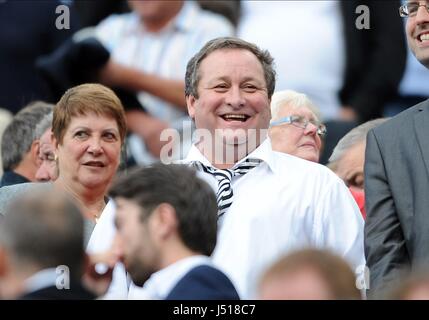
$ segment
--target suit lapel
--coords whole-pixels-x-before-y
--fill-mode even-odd
[[[429,101],[426,101],[418,110],[414,117],[414,127],[416,134],[418,143],[420,147],[421,154],[423,155],[423,159],[428,173],[429,175]]]

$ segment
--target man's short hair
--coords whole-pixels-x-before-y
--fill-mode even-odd
[[[275,88],[276,74],[273,65],[274,59],[267,50],[262,50],[254,44],[248,42],[238,38],[232,37],[220,37],[211,40],[204,45],[202,49],[191,58],[187,65],[185,80],[185,96],[189,96],[191,95],[197,98],[199,97],[198,92],[198,85],[200,78],[200,74],[199,70],[201,62],[211,53],[218,50],[227,49],[240,49],[249,51],[255,55],[260,62],[264,71],[264,76],[267,88],[268,97],[270,100]]]
[[[336,165],[338,162],[344,155],[351,148],[359,143],[367,141],[365,140],[369,131],[387,121],[390,118],[380,118],[378,119],[370,120],[354,128],[349,132],[338,142],[331,155],[327,166],[335,171]]]
[[[214,192],[208,184],[196,176],[196,172],[187,166],[175,164],[167,165],[159,163],[148,167],[134,169],[125,176],[120,177],[114,184],[110,191],[112,197],[122,197],[136,202],[141,208],[141,222],[148,218],[156,207],[163,203],[171,205],[175,210],[178,223],[178,233],[185,246],[194,251],[209,256],[213,251],[216,244],[217,228],[217,214],[218,208]]]
[[[44,189],[25,194],[15,199],[7,208],[0,225],[0,245],[6,248],[15,262],[25,269],[26,265],[39,267],[40,269],[53,268],[63,265],[69,267],[71,277],[78,277],[82,276],[85,251],[84,252],[83,217],[79,210],[65,195],[51,189]]]
[[[30,104],[16,114],[5,130],[2,137],[1,150],[2,162],[4,170],[11,170],[15,169],[30,150],[34,139],[35,130],[37,125],[43,118],[47,114],[53,111],[53,105],[41,101],[37,101]]]
[[[34,131],[33,141],[34,140],[39,140],[44,133],[49,129],[53,127],[52,126],[53,112],[48,113],[50,114],[45,115],[37,125]]]

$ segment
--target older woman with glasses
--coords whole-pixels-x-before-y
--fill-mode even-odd
[[[269,133],[273,150],[280,152],[287,153],[309,161],[318,162],[320,155],[320,151],[322,144],[322,138],[326,133],[326,128],[319,120],[317,109],[306,95],[290,90],[275,92],[271,102],[271,107],[272,119],[270,124]]]

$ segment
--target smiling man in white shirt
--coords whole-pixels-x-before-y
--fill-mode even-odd
[[[269,53],[252,44],[237,38],[218,38],[208,42],[188,63],[185,82],[185,90],[188,112],[195,122],[196,128],[205,133],[199,141],[195,142],[184,162],[194,166],[200,170],[201,177],[209,183],[217,193],[219,212],[218,243],[212,256],[214,263],[230,277],[243,299],[254,298],[256,281],[265,267],[281,255],[292,250],[304,247],[317,247],[331,249],[346,259],[354,268],[365,263],[363,251],[363,221],[358,208],[343,182],[325,167],[285,154],[272,151],[270,141],[266,137],[270,119],[270,102],[275,86],[275,72],[272,65],[273,60]]]

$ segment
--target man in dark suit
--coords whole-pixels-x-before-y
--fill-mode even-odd
[[[167,165],[157,164],[151,167],[139,168],[118,180],[110,192],[117,206],[115,221],[117,229],[117,245],[121,258],[135,285],[140,286],[145,285],[139,290],[134,288],[131,298],[136,299],[211,300],[239,299],[237,292],[228,277],[213,266],[209,258],[216,244],[217,226],[217,204],[215,195],[210,186],[196,176],[195,171],[184,165]]]
[[[365,229],[365,251],[370,274],[370,293],[377,297],[398,279],[402,269],[415,269],[429,262],[429,192],[429,101],[427,100],[405,111],[384,124],[369,132],[367,139],[365,166],[365,185],[367,218]],[[429,1],[409,1],[400,8],[401,16],[407,17],[406,32],[408,43],[416,58],[429,69]]]
[[[58,300],[71,299],[94,299],[95,295],[85,288],[82,282],[86,262],[83,238],[83,216],[74,204],[57,192],[51,191],[40,191],[24,195],[15,200],[9,205],[5,215],[0,222],[0,267],[1,297],[11,299],[54,299]]]

